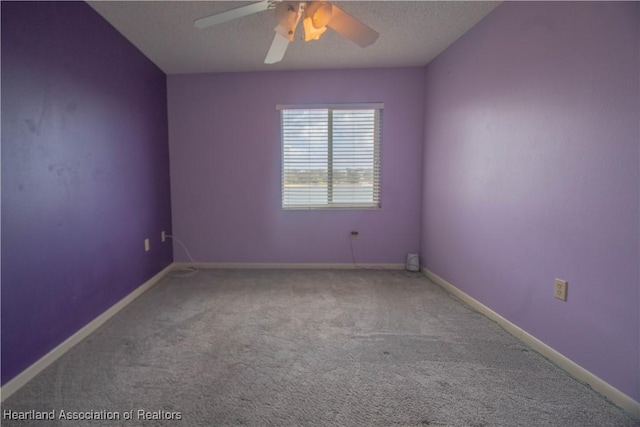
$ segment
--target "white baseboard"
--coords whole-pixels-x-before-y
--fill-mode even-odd
[[[422,271],[429,279],[449,292],[480,313],[497,323],[511,334],[520,339],[533,349],[546,357],[580,381],[586,383],[613,403],[623,409],[634,417],[640,419],[640,403],[574,362],[562,354],[511,322],[431,271],[423,267]]]
[[[143,293],[154,285],[168,273],[172,268],[172,263],[162,270],[97,317],[74,334],[49,352],[0,388],[0,401],[3,401],[14,393],[81,341]]]
[[[351,263],[258,263],[226,262],[206,262],[202,263],[184,262],[174,262],[174,269],[185,268],[214,269],[378,269],[401,270],[405,268],[405,263],[359,263],[355,264]]]

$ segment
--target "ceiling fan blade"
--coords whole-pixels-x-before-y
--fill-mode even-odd
[[[364,48],[374,43],[379,38],[379,33],[342,10],[333,3],[332,12],[332,16],[327,26],[353,42]]]
[[[288,38],[276,32],[275,36],[265,59],[264,64],[271,64],[279,62],[282,60],[290,42]]]
[[[206,17],[198,19],[194,21],[194,27],[201,29],[227,22],[246,16],[260,12],[265,11],[269,8],[269,1],[265,0],[244,6],[224,12]]]

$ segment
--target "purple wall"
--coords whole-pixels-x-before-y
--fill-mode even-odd
[[[170,263],[172,259],[171,243],[160,244],[160,230],[171,231],[165,75],[83,2],[3,2],[1,24],[2,52],[2,314],[2,383],[5,383]],[[146,236],[151,239],[151,252],[144,253],[143,240]]]
[[[639,48],[640,4],[634,3],[548,2],[506,2],[426,67],[425,139],[421,255],[426,267],[636,400],[640,402],[640,221]],[[556,277],[569,280],[568,302],[553,299],[553,282]]]
[[[360,238],[353,243],[357,262],[403,262],[407,252],[417,252],[419,245],[423,104],[424,68],[282,72],[232,73],[168,76],[169,137],[170,143],[174,232],[187,246],[196,260],[206,262],[269,262],[284,263],[307,262],[352,262],[349,244],[349,231],[360,230]],[[281,207],[280,170],[281,161],[280,118],[276,104],[350,103],[355,102],[383,102],[382,179],[382,209],[373,211],[283,211]],[[175,245],[176,260],[185,261],[184,250]]]

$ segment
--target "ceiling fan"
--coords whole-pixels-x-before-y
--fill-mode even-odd
[[[379,35],[376,31],[350,15],[331,2],[326,0],[314,1],[298,1],[264,0],[224,12],[195,20],[194,25],[197,29],[202,29],[275,8],[278,25],[274,28],[275,36],[265,59],[265,64],[272,64],[281,61],[290,42],[294,40],[296,30],[299,20],[303,19],[304,41],[318,40],[328,27],[362,47],[368,46],[374,43]]]

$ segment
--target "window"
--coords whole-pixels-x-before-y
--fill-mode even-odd
[[[358,104],[342,106],[277,106],[281,113],[282,135],[282,205],[284,209],[329,209],[380,208],[380,148],[382,104]]]

